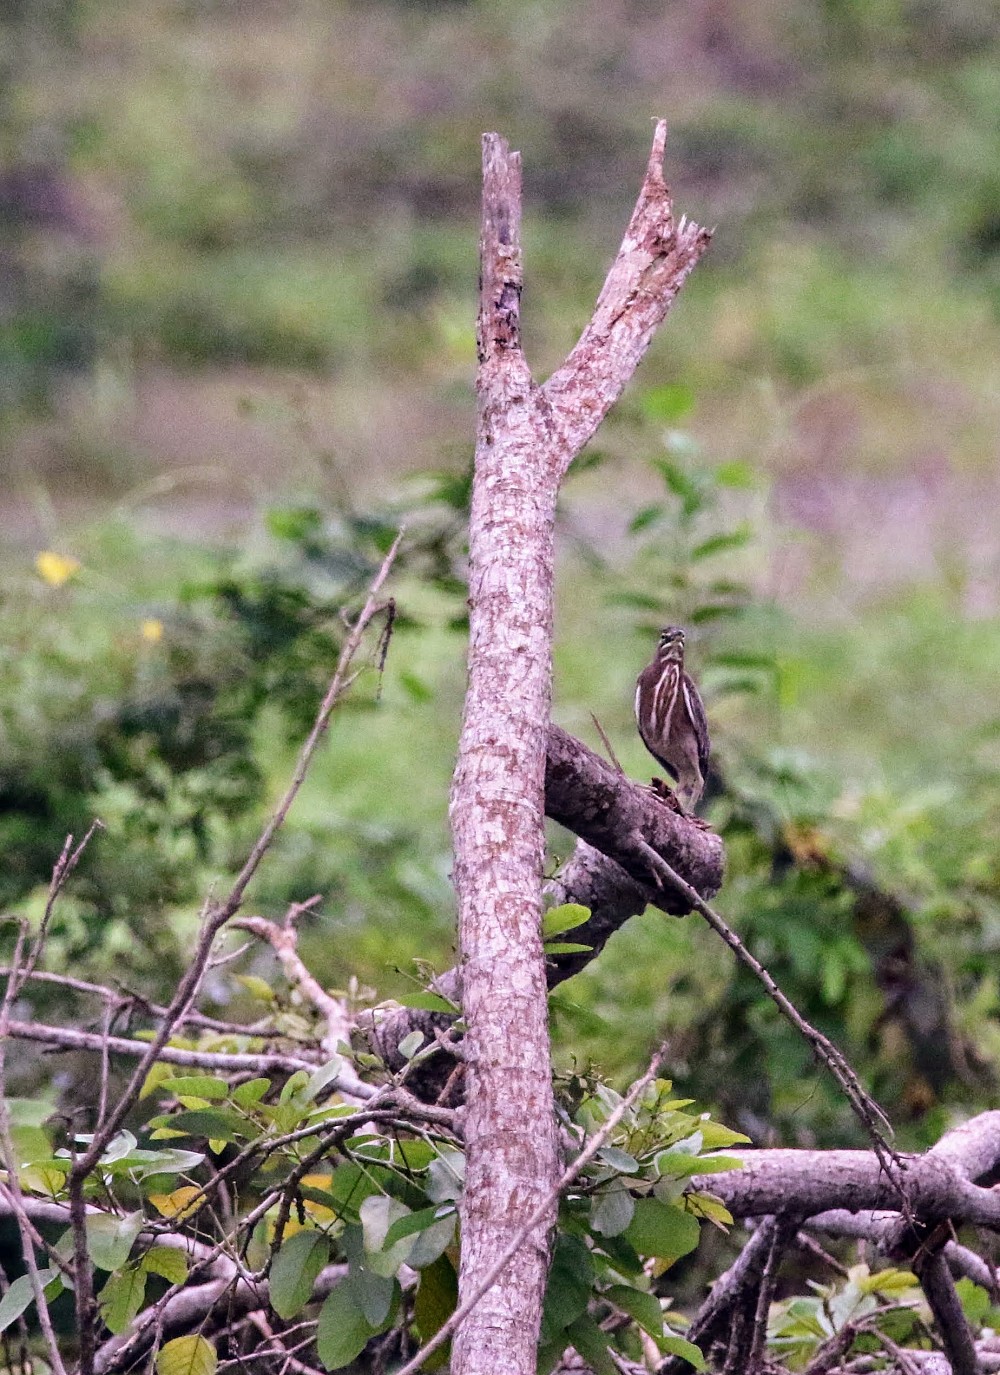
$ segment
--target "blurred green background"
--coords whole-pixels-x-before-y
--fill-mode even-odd
[[[998,356],[1000,348],[1000,16],[973,0],[598,0],[151,1],[11,0],[0,18],[0,563],[0,900],[35,914],[66,831],[106,822],[58,913],[49,963],[161,994],[177,970],[207,884],[231,870],[278,791],[336,652],[339,606],[358,592],[404,514],[413,543],[396,585],[401,614],[380,693],[372,671],[337,725],[252,902],[268,914],[319,890],[326,897],[304,940],[321,978],[342,987],[353,973],[387,997],[411,986],[414,958],[452,960],[446,800],[463,687],[461,526],[473,432],[480,132],[496,128],[524,153],[525,341],[538,378],[559,362],[584,324],[639,188],[655,114],[669,118],[667,168],[677,207],[717,233],[626,396],[566,488],[561,514],[555,717],[596,746],[595,711],[634,777],[653,772],[631,725],[632,685],[664,621],[685,622],[713,723],[718,771],[707,813],[727,837],[731,869],[719,904],[806,1012],[842,1043],[913,1140],[931,1139],[952,1111],[992,1100],[1000,1054],[1000,817]],[[853,1123],[805,1053],[702,928],[646,914],[556,996],[558,1059],[627,1075],[666,1029],[674,1035],[677,1080],[758,1138],[848,1140]],[[239,986],[219,975],[214,1001],[244,1011]],[[61,1015],[40,993],[31,1012]]]

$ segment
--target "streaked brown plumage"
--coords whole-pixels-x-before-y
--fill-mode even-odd
[[[703,794],[709,762],[710,742],[704,707],[695,684],[684,669],[684,631],[676,626],[662,630],[654,659],[638,677],[635,701],[635,715],[640,735],[646,747],[677,783],[676,797],[685,811],[692,812]]]

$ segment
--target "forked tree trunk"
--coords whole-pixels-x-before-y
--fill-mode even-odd
[[[550,1068],[545,967],[540,934],[546,741],[550,713],[554,513],[560,481],[630,377],[681,284],[710,241],[707,232],[683,221],[675,227],[661,167],[666,127],[660,122],[637,206],[590,323],[567,361],[542,388],[534,383],[520,347],[520,159],[496,134],[484,136],[477,440],[470,529],[470,637],[468,690],[451,801],[467,1068],[466,1120],[467,1172],[463,1206],[460,1303],[474,1294],[525,1218],[548,1199],[545,1218],[460,1325],[451,1364],[457,1375],[532,1375],[548,1260],[548,1238],[556,1213],[557,1143]]]

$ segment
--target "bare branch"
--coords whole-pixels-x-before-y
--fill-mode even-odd
[[[248,916],[234,919],[233,926],[251,933],[271,946],[290,985],[299,989],[302,995],[326,1020],[326,1030],[322,1042],[323,1052],[328,1057],[335,1055],[339,1042],[349,1042],[351,1027],[345,1004],[325,991],[302,962],[297,951],[297,931],[289,921],[282,927],[261,917]]]
[[[303,1069],[312,1072],[317,1066],[319,1059],[287,1055],[274,1052],[249,1053],[196,1051],[164,1045],[157,1056],[157,1060],[193,1068],[209,1069],[221,1073],[246,1071],[259,1075],[278,1073],[292,1073]],[[149,1042],[55,1026],[11,1020],[7,1032],[11,1038],[37,1042],[57,1049],[90,1051],[137,1058],[147,1056]]]
[[[685,1334],[688,1339],[705,1350],[721,1337],[730,1324],[730,1316],[746,1291],[756,1292],[762,1272],[769,1256],[778,1224],[772,1216],[762,1221],[730,1267],[716,1280]],[[680,1356],[666,1356],[657,1369],[657,1375],[681,1375],[689,1369],[689,1363]]]
[[[918,1265],[917,1272],[937,1325],[937,1330],[954,1375],[979,1375],[981,1369],[973,1341],[954,1282],[941,1251],[936,1249]]]
[[[710,243],[711,233],[683,217],[675,224],[670,192],[662,174],[667,122],[658,119],[643,185],[619,251],[603,285],[592,317],[566,361],[543,386],[542,394],[563,447],[563,471],[591,438],[633,374],[686,279]]]
[[[962,1173],[955,1161],[937,1158],[932,1150],[922,1155],[900,1154],[895,1178],[889,1178],[876,1154],[858,1150],[738,1150],[743,1168],[699,1177],[696,1184],[720,1196],[728,1209],[738,1218],[761,1216],[788,1210],[810,1219],[824,1214],[825,1230],[833,1232],[838,1209],[850,1214],[891,1209],[895,1219],[903,1212],[909,1220],[933,1227],[946,1220],[982,1225],[1000,1231],[1000,1199],[995,1190],[978,1186]],[[971,1121],[981,1123],[983,1133],[991,1136],[1000,1162],[1000,1137],[992,1122],[999,1114],[990,1112]],[[900,1180],[905,1192],[900,1197]]]
[[[156,1034],[123,1093],[118,1105],[95,1136],[87,1151],[75,1165],[71,1178],[79,1182],[90,1172],[114,1133],[137,1100],[147,1073],[163,1050],[175,1027],[190,1009],[207,967],[215,937],[240,907],[247,887],[285,818],[300,788],[342,693],[350,665],[359,647],[365,630],[380,608],[379,595],[397,554],[402,536],[402,531],[393,543],[372,583],[364,606],[342,647],[335,672],[309,735],[301,751],[287,790],[257,840],[224,902],[207,907],[192,960],[184,974]]]
[[[0,1005],[0,1153],[6,1173],[4,1190],[17,1222],[25,1266],[28,1273],[49,1360],[56,1375],[65,1375],[65,1368],[62,1361],[35,1255],[36,1233],[25,1210],[19,1175],[19,1163],[15,1154],[7,1099],[5,1050],[9,1035],[10,1014],[26,942],[26,926],[20,922],[12,962],[12,971]],[[70,837],[54,873],[50,896],[50,903],[61,886],[56,876],[67,863],[71,842]]]
[[[846,1058],[829,1039],[803,1017],[779,987],[764,966],[755,958],[720,914],[716,911],[653,849],[640,836],[636,841],[649,859],[655,874],[661,875],[683,895],[693,909],[698,911],[741,961],[758,979],[784,1016],[812,1047],[816,1055],[827,1067],[841,1088],[871,1140],[881,1167],[903,1197],[903,1183],[900,1177],[901,1158],[882,1133],[892,1134],[891,1125],[880,1107],[866,1091]]]

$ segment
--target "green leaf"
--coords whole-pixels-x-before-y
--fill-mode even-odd
[[[367,1267],[377,1274],[387,1278],[394,1275],[400,1266],[406,1261],[414,1243],[412,1237],[406,1237],[390,1246],[384,1245],[390,1226],[399,1219],[410,1214],[410,1209],[406,1205],[391,1197],[375,1194],[364,1200],[359,1209],[363,1232]]]
[[[97,1268],[109,1271],[115,1271],[125,1264],[142,1227],[144,1219],[141,1210],[123,1217],[103,1213],[89,1214],[86,1218],[87,1249],[92,1261]]]
[[[350,1281],[355,1296],[367,1323],[376,1332],[382,1327],[389,1315],[398,1287],[395,1278],[380,1275],[365,1267],[352,1270]]]
[[[591,916],[591,911],[588,907],[574,903],[567,903],[552,908],[544,913],[542,923],[542,938],[547,939],[585,924]]]
[[[105,1168],[113,1175],[134,1177],[144,1179],[154,1175],[173,1175],[192,1170],[205,1161],[204,1152],[193,1152],[175,1148],[147,1150],[137,1148]]]
[[[545,942],[543,948],[545,953],[551,955],[590,952],[594,947],[587,944],[551,941],[553,942]]]
[[[0,1302],[0,1333],[7,1330],[26,1310],[34,1301],[34,1292],[30,1275],[24,1274],[14,1280]],[[62,1288],[59,1270],[55,1268],[44,1268],[37,1272],[47,1298],[54,1298],[56,1291],[56,1281],[60,1292]]]
[[[753,537],[753,530],[747,523],[728,533],[721,533],[706,539],[692,548],[690,552],[690,558],[694,561],[702,560],[720,553],[745,547]]]
[[[409,670],[399,671],[398,679],[400,684],[407,693],[411,700],[417,703],[425,703],[433,700],[434,694],[433,690],[421,677]]]
[[[173,1133],[195,1137],[205,1137],[216,1141],[233,1142],[246,1138],[248,1134],[248,1123],[243,1116],[233,1111],[222,1109],[196,1109],[173,1114],[167,1114],[153,1119],[147,1124],[154,1129],[166,1127]]]
[[[688,1154],[669,1150],[657,1153],[654,1162],[654,1167],[660,1175],[679,1180],[699,1175],[732,1171],[743,1167],[742,1158],[721,1155],[705,1156]]]
[[[429,1164],[427,1182],[425,1188],[426,1196],[436,1203],[460,1199],[464,1184],[465,1172],[465,1158],[462,1152],[451,1150],[443,1150],[438,1157]]]
[[[422,1010],[457,1014],[461,1011],[458,1006],[436,992],[430,991],[424,991],[406,995],[398,1000],[402,1006]]]
[[[655,459],[652,463],[658,470],[671,493],[680,499],[684,517],[690,517],[704,506],[704,498],[700,488],[683,470],[670,460],[664,459]]]
[[[440,1330],[456,1308],[458,1293],[457,1275],[450,1260],[444,1255],[421,1271],[419,1285],[414,1303],[414,1321],[421,1344],[425,1343]],[[449,1358],[450,1343],[445,1343],[425,1364],[425,1368],[431,1370],[439,1368],[445,1364]]]
[[[345,1063],[343,1056],[334,1055],[315,1071],[309,1078],[303,1094],[304,1101],[313,1102],[343,1071]]]
[[[339,1166],[334,1170],[326,1189],[322,1191],[311,1191],[307,1196],[334,1209],[338,1215],[352,1219],[358,1216],[358,1210],[365,1199],[378,1191],[378,1186],[367,1171],[357,1164],[350,1162]]]
[[[629,1286],[616,1285],[603,1292],[604,1298],[630,1316],[651,1336],[659,1342],[663,1332],[664,1320],[659,1300],[652,1293]]]
[[[444,1217],[454,1217],[455,1209],[451,1206],[446,1213],[443,1206],[435,1205],[399,1216],[390,1226],[382,1244],[386,1249],[406,1237],[423,1231],[436,1223]]]
[[[147,1272],[159,1275],[172,1284],[181,1284],[188,1276],[188,1263],[185,1253],[178,1247],[157,1245],[152,1247],[145,1253],[140,1262],[141,1268]]]
[[[743,460],[733,460],[721,464],[715,468],[713,475],[715,481],[719,486],[731,488],[752,488],[757,480],[753,465]]]
[[[643,508],[630,520],[627,531],[631,534],[639,533],[653,524],[665,514],[665,508],[662,503],[654,503]]]
[[[698,1244],[700,1229],[697,1219],[682,1209],[654,1198],[646,1198],[636,1201],[633,1220],[625,1232],[625,1238],[640,1255],[652,1256],[673,1261],[695,1249]]]
[[[705,1358],[699,1348],[689,1341],[675,1334],[669,1334],[658,1340],[658,1344],[662,1352],[679,1357],[687,1361],[698,1371],[703,1371],[707,1369]]]
[[[434,1262],[451,1245],[454,1238],[457,1221],[457,1212],[453,1211],[416,1235],[415,1245],[407,1258],[407,1264],[414,1269],[421,1269]]]
[[[907,1270],[889,1268],[870,1275],[858,1283],[862,1293],[877,1293],[889,1298],[900,1298],[909,1291],[919,1290],[919,1282],[915,1274]],[[964,1276],[955,1283],[967,1317],[973,1324],[980,1325],[991,1305],[988,1292]]]
[[[253,1107],[264,1097],[271,1087],[271,1081],[266,1078],[255,1078],[240,1085],[232,1092],[232,1099],[240,1108],[249,1109]]]
[[[306,1070],[299,1070],[294,1072],[284,1084],[279,1095],[279,1104],[284,1105],[295,1099],[301,1098],[309,1083],[311,1077]]]
[[[169,1079],[163,1086],[174,1096],[192,1095],[211,1100],[223,1099],[229,1095],[229,1085],[220,1078],[204,1075],[192,1075]]]
[[[423,1032],[415,1030],[407,1034],[399,1043],[397,1048],[400,1055],[406,1060],[410,1060],[417,1052],[424,1043],[425,1038]]]
[[[714,1150],[740,1144],[750,1144],[750,1138],[743,1134],[711,1120],[706,1119],[699,1122],[698,1129],[702,1136],[702,1148],[706,1151]]]
[[[610,1356],[608,1349],[609,1338],[589,1315],[584,1313],[573,1322],[566,1330],[566,1336],[575,1348],[597,1375],[619,1375],[618,1368]]]
[[[725,1232],[734,1223],[734,1218],[721,1199],[705,1190],[686,1194],[684,1201],[686,1210],[696,1217],[706,1219]]]
[[[319,1360],[326,1370],[340,1369],[349,1364],[361,1353],[373,1332],[365,1318],[351,1284],[345,1281],[337,1285],[327,1297],[320,1311],[316,1337]],[[166,1371],[158,1375],[167,1375]]]
[[[593,1286],[593,1263],[589,1249],[580,1238],[563,1233],[557,1237],[545,1294],[542,1319],[542,1342],[553,1340],[586,1310]]]
[[[270,1272],[270,1296],[271,1304],[278,1316],[287,1320],[297,1315],[311,1298],[316,1277],[328,1261],[330,1248],[328,1238],[319,1231],[304,1229],[285,1240],[273,1260]]]
[[[155,1364],[157,1375],[214,1375],[219,1361],[214,1346],[201,1335],[186,1335],[167,1342],[156,1355]]]
[[[237,975],[236,980],[251,994],[259,1000],[272,1005],[276,1000],[275,994],[270,985],[256,975]]]
[[[597,1158],[620,1174],[634,1175],[639,1172],[639,1165],[635,1158],[627,1152],[617,1147],[609,1145],[601,1148],[597,1154]]]
[[[139,1312],[145,1298],[146,1274],[136,1267],[126,1267],[111,1275],[97,1296],[102,1320],[113,1335],[117,1335],[125,1330]]]
[[[21,1164],[33,1163],[51,1156],[52,1145],[42,1125],[53,1113],[52,1105],[45,1102],[13,1097],[6,1100],[16,1157]]]
[[[590,1206],[590,1219],[592,1230],[606,1237],[616,1236],[624,1232],[631,1223],[634,1213],[634,1201],[623,1180],[615,1179],[609,1185],[593,1195]]]

